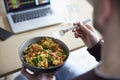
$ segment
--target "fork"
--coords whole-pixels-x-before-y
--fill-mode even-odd
[[[59,38],[65,35],[66,32],[67,34],[67,32],[72,30],[76,28],[78,26],[71,24],[73,25],[69,25],[72,27],[66,29],[57,31],[53,33],[54,37]],[[87,19],[81,22],[83,25],[84,25],[92,20],[88,19]]]

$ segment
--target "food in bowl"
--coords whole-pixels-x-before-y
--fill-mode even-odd
[[[46,38],[41,39],[29,45],[24,49],[23,53],[22,57],[23,56],[24,61],[28,63],[29,65],[34,66],[36,67],[45,69],[53,67],[58,66],[64,63],[64,59],[65,60],[67,55],[63,49],[61,48],[59,44],[54,41],[50,38],[46,37]]]

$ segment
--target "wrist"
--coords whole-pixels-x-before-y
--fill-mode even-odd
[[[101,54],[100,56],[101,51],[101,47],[103,43],[104,42],[100,40],[97,44],[90,49],[89,48],[87,49],[90,54],[95,57],[97,61],[100,61],[101,59]]]
[[[96,43],[97,45],[100,41],[100,39],[94,39],[89,42],[90,44],[87,45],[89,49],[94,48],[92,47],[96,46]]]
[[[99,45],[97,44],[101,41],[99,40],[97,41],[90,42],[92,43],[86,47],[88,47],[88,49],[92,49],[97,45]]]

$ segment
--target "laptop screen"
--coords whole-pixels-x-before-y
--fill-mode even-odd
[[[4,1],[6,8],[7,13],[8,12],[12,12],[24,10],[37,7],[44,5],[50,4],[50,0],[4,0]]]

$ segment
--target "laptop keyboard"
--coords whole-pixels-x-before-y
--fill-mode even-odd
[[[49,15],[53,15],[54,14],[51,8],[44,8],[46,9],[41,9],[28,12],[17,14],[12,15],[12,20],[13,18],[14,23],[20,22],[32,19],[42,17]]]

